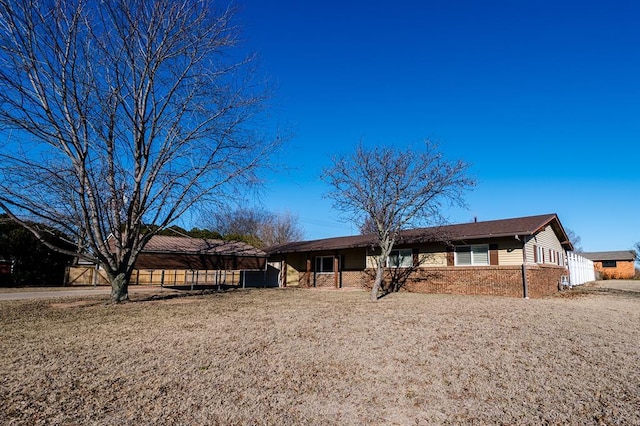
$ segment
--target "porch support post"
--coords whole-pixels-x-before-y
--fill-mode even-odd
[[[529,299],[528,291],[527,262],[528,262],[527,255],[526,246],[527,240],[526,236],[518,237],[520,236],[516,235],[516,239],[522,242],[523,257],[522,272],[523,292],[523,296],[525,299]],[[535,255],[535,248],[534,250],[534,257]]]
[[[334,284],[335,288],[339,288],[339,257],[336,253],[333,260],[334,266]]]
[[[282,287],[285,288],[287,287],[287,259],[286,255],[285,255],[281,263],[281,272],[279,272],[283,275],[281,276],[282,282]]]

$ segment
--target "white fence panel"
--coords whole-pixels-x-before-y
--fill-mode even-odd
[[[567,252],[567,260],[569,272],[569,285],[574,286],[583,284],[587,282],[595,281],[595,270],[592,261],[584,257],[572,252]]]

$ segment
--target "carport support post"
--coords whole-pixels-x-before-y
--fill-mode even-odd
[[[92,277],[92,281],[93,287],[96,287],[99,273],[99,267],[100,269],[99,263],[96,262]]]
[[[307,258],[306,263],[306,276],[305,278],[307,287],[309,287],[311,283],[311,259],[309,258]],[[315,281],[315,272],[314,274],[314,288],[316,284]]]

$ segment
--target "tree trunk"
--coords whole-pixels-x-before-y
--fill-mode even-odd
[[[379,292],[381,287],[384,274],[384,264],[379,260],[376,271],[376,276],[372,287],[370,299],[372,301],[377,301]]]
[[[112,288],[111,295],[111,303],[119,303],[128,300],[128,287],[130,275],[124,272],[120,272],[111,278],[111,284]]]

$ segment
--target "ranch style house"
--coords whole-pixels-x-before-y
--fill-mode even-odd
[[[402,284],[402,289],[413,292],[478,295],[498,295],[516,297],[541,297],[554,293],[567,278],[567,252],[573,249],[556,213],[542,215],[423,228],[402,231],[387,261],[385,281]],[[277,269],[279,273],[270,275],[278,277],[279,282],[273,284],[283,287],[371,288],[378,251],[373,235],[358,235],[281,244],[267,248],[269,268]]]

